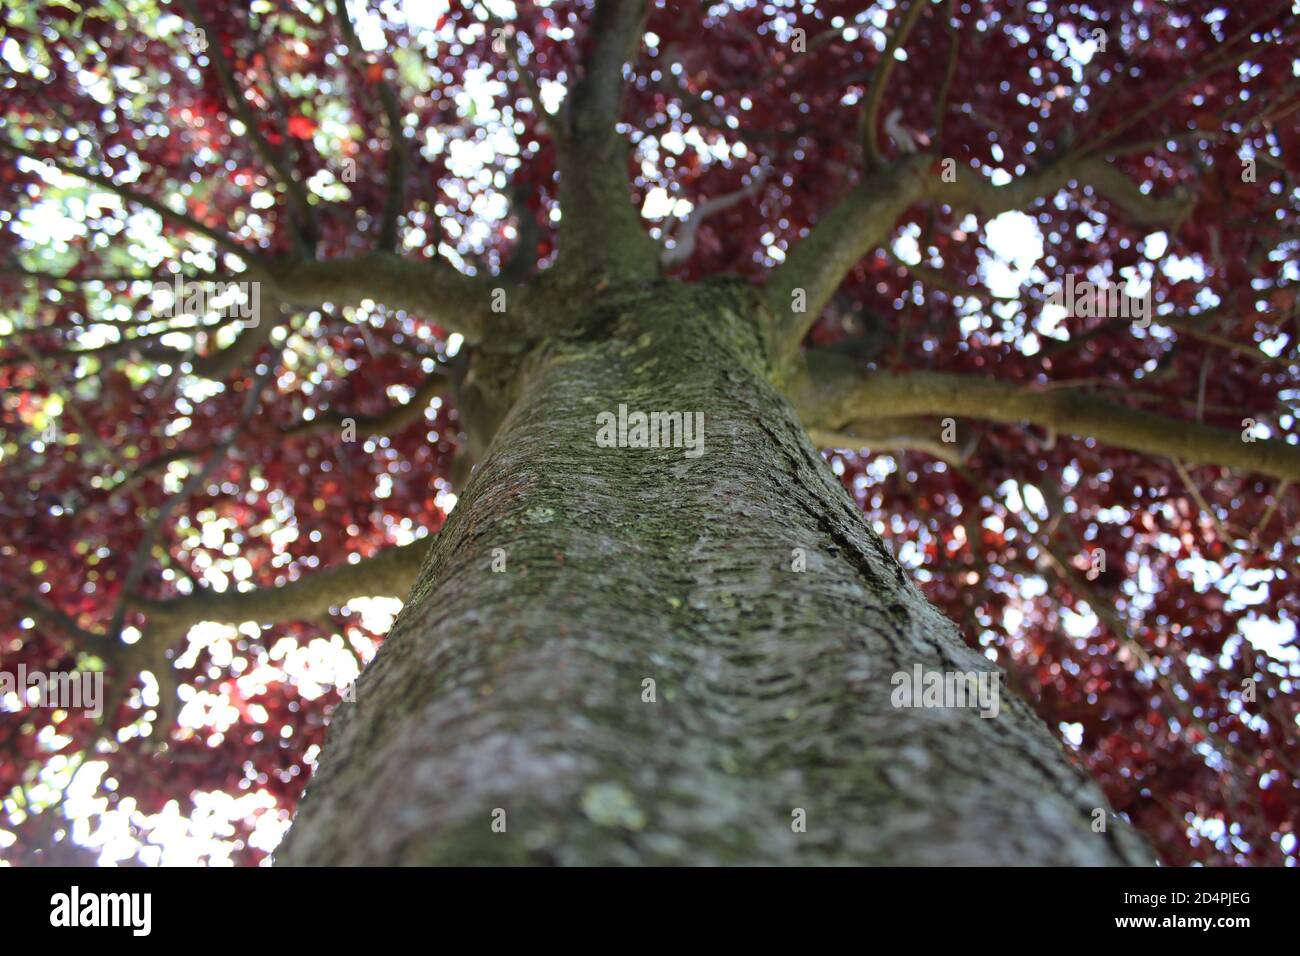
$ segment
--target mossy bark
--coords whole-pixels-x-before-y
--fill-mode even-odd
[[[1098,789],[1071,768],[1060,746],[1027,706],[1004,693],[995,719],[961,708],[894,708],[891,675],[918,665],[937,671],[994,671],[924,599],[811,447],[791,406],[771,382],[752,315],[758,299],[739,284],[649,282],[606,293],[571,335],[538,343],[520,365],[509,412],[429,556],[387,643],[359,681],[355,703],[341,705],[315,777],[277,859],[288,864],[700,864],[753,863],[976,864],[1115,864],[1152,862],[1141,840],[1113,814],[1096,833],[1094,810],[1107,807]],[[597,447],[597,416],[623,403],[631,410],[704,412],[704,451]]]

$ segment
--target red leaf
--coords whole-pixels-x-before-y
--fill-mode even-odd
[[[308,139],[313,135],[317,128],[316,122],[303,116],[292,116],[288,122],[288,131],[291,136],[300,139]]]

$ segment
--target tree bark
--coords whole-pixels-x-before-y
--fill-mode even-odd
[[[289,864],[1145,864],[1154,856],[1081,774],[1030,709],[1004,689],[996,718],[965,708],[895,708],[891,675],[901,671],[996,671],[918,591],[811,446],[792,407],[771,383],[754,317],[759,296],[732,280],[689,285],[657,282],[608,291],[574,334],[541,343],[522,361],[510,410],[421,569],[418,581],[378,657],[358,681],[354,703],[340,705],[318,768],[276,861]],[[704,451],[597,447],[597,416],[622,404],[632,411],[704,412]],[[1107,809],[1105,832],[1093,832],[1097,808]]]

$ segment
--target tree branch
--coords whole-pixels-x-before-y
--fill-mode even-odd
[[[404,208],[405,182],[409,163],[408,144],[403,122],[401,106],[396,92],[386,79],[380,78],[377,87],[386,120],[390,141],[388,153],[387,189],[377,246],[381,251],[393,251],[397,249],[399,221]],[[335,0],[335,12],[350,56],[357,57],[361,48],[344,0]]]
[[[1172,329],[1178,333],[1192,338],[1196,338],[1263,364],[1277,365],[1284,367],[1290,364],[1285,357],[1268,355],[1255,345],[1236,341],[1207,327],[1207,320],[1212,315],[1216,317],[1222,314],[1223,310],[1217,310],[1213,313],[1188,316],[1153,316],[1152,323]]]
[[[155,361],[177,364],[188,362],[193,375],[218,381],[245,361],[253,357],[269,341],[273,332],[283,321],[282,311],[273,301],[261,310],[266,313],[256,325],[245,326],[227,346],[200,356],[193,350],[184,350],[158,344],[158,340],[174,334],[198,335],[211,333],[244,319],[242,305],[233,306],[222,313],[214,323],[187,325],[170,325],[96,346],[78,349],[66,348],[43,353],[42,358],[58,361],[86,358],[108,360],[121,356],[136,356]],[[147,328],[174,320],[170,317],[151,316],[131,323],[91,321],[73,328],[79,331],[98,325],[109,325],[120,329],[134,327]],[[47,327],[17,330],[21,333],[32,334],[58,330]],[[18,359],[0,359],[0,367],[18,363]]]
[[[639,213],[632,200],[627,165],[628,145],[615,128],[623,101],[623,68],[640,46],[646,13],[646,0],[597,0],[589,30],[590,44],[579,79],[568,90],[557,139],[560,179],[559,271],[585,276],[593,285],[612,274],[630,279],[651,279],[659,273],[658,246],[641,225]]]
[[[666,248],[661,255],[661,265],[666,270],[689,261],[694,252],[699,227],[710,217],[734,206],[758,193],[769,172],[765,166],[755,169],[750,183],[735,191],[707,199],[695,206],[673,234],[674,244],[672,248]]]
[[[220,467],[239,434],[260,407],[261,391],[272,378],[277,362],[269,361],[263,373],[255,378],[245,399],[238,422],[204,465],[188,477],[178,492],[164,500],[147,526],[125,575],[118,604],[107,634],[109,641],[118,641],[124,623],[129,598],[135,591],[147,567],[154,546],[175,510],[190,498]]]
[[[908,8],[904,12],[898,27],[890,36],[885,48],[875,66],[870,80],[861,118],[865,159],[868,168],[879,166],[882,162],[877,131],[878,117],[890,74],[896,61],[895,54],[903,46],[930,0],[909,0]]]
[[[900,216],[925,194],[929,156],[912,156],[880,168],[849,192],[790,252],[784,262],[773,271],[764,290],[768,313],[767,332],[769,348],[778,369],[789,368],[805,335],[850,270],[869,252],[885,242]]]
[[[1072,389],[1041,391],[980,376],[929,372],[864,374],[841,357],[809,352],[804,373],[790,384],[791,396],[804,421],[812,427],[833,431],[857,420],[910,415],[960,416],[1010,424],[1023,422],[1140,452],[1167,456],[1198,464],[1214,464],[1283,479],[1300,480],[1300,446],[1273,439],[1243,440],[1242,430],[1214,427],[1139,410]]]
[[[0,268],[0,274],[21,276],[36,281],[54,284],[84,285],[89,284],[116,285],[126,285],[138,283],[148,283],[152,284],[162,281],[172,282],[177,274],[169,271],[160,271],[145,275],[96,273],[81,275],[59,274],[27,269],[16,262]],[[215,273],[186,273],[180,277],[183,282],[191,282],[215,280],[220,277]]]
[[[369,558],[310,573],[283,584],[246,591],[202,592],[166,599],[151,599],[132,595],[129,606],[148,615],[145,639],[170,647],[194,625],[204,621],[233,624],[251,620],[266,624],[317,617],[357,596],[389,596],[405,599],[415,581],[421,562],[434,536],[429,536],[406,545],[388,548]]]
[[[947,106],[952,84],[956,69],[960,47],[956,15],[956,0],[949,0],[947,15],[949,54],[944,76],[937,95],[933,121],[934,132],[933,137],[933,145],[936,150],[941,149],[942,138],[947,112]]]
[[[286,438],[309,436],[329,430],[343,428],[349,418],[355,423],[357,436],[363,438],[394,434],[423,417],[430,401],[436,396],[445,393],[449,386],[449,377],[444,369],[438,368],[418,387],[408,402],[393,405],[374,416],[330,411],[311,419],[304,419],[281,430]],[[220,446],[214,444],[200,447],[176,448],[140,462],[131,471],[130,476],[117,486],[134,484],[149,475],[165,469],[172,463],[211,453]]]
[[[337,306],[354,306],[369,298],[392,308],[408,310],[464,335],[471,342],[479,342],[493,330],[517,334],[520,327],[518,288],[491,276],[469,276],[441,262],[401,258],[390,253],[376,252],[357,257],[323,260],[292,258],[268,263],[256,270],[278,298],[289,304],[316,306],[329,301]],[[505,293],[506,312],[493,312],[492,306],[497,288]]]
[[[538,259],[537,252],[542,233],[529,203],[533,195],[532,186],[521,183],[516,183],[511,186],[509,193],[511,211],[517,223],[517,240],[514,248],[502,266],[499,275],[501,279],[516,283],[526,282],[536,270]]]
[[[913,203],[930,198],[987,217],[1027,207],[1073,183],[1090,187],[1120,207],[1136,223],[1175,225],[1191,210],[1187,199],[1179,194],[1160,199],[1146,194],[1118,168],[1098,158],[1069,156],[999,186],[968,171],[949,183],[931,168],[939,159],[929,154],[912,154],[875,170],[849,193],[791,250],[784,263],[773,271],[766,288],[769,348],[779,375],[790,370],[802,340],[845,277],[864,255],[885,243],[899,218]]]
[[[30,611],[34,617],[52,626],[70,648],[90,653],[107,661],[111,661],[120,644],[109,640],[105,635],[86,630],[78,625],[75,620],[55,607],[28,595],[18,602]]]
[[[929,196],[962,211],[974,212],[988,219],[1009,211],[1023,209],[1075,182],[1092,189],[1124,211],[1135,224],[1175,226],[1190,212],[1191,205],[1187,197],[1179,193],[1160,199],[1143,192],[1136,183],[1115,166],[1096,157],[1067,156],[999,186],[972,172],[959,173],[952,182],[945,182],[940,176],[928,183]]]
[[[1016,303],[1021,301],[1020,296],[1004,296],[995,294],[986,288],[963,286],[947,278],[939,271],[933,270],[921,263],[914,264],[903,261],[891,248],[885,247],[888,258],[898,266],[911,274],[916,280],[945,292],[950,296],[961,296],[967,298],[977,298],[993,302]]]
[[[518,326],[507,314],[492,312],[493,290],[509,286],[503,281],[465,275],[444,264],[404,259],[382,251],[358,257],[320,261],[296,256],[267,259],[258,256],[227,235],[130,188],[115,183],[109,176],[72,167],[56,159],[39,156],[11,143],[0,142],[1,148],[97,184],[191,231],[200,233],[247,263],[247,278],[268,282],[277,298],[287,303],[317,305],[328,300],[339,305],[354,305],[367,298],[382,301],[387,305],[416,312],[462,334],[470,341],[479,341],[490,327]],[[517,298],[507,296],[508,310],[517,306]]]
[[[625,64],[634,57],[641,41],[646,14],[646,0],[596,0],[590,29],[591,46],[583,62],[582,75],[570,90],[566,126],[571,135],[580,138],[590,134],[606,134],[611,132],[618,119],[623,99],[622,71]]]
[[[518,31],[516,23],[503,20],[489,10],[488,24],[494,24],[491,28],[494,41],[498,30],[510,39],[506,45],[507,55],[536,110],[544,116],[547,116],[542,105],[541,87],[532,70],[525,66],[522,58]],[[549,129],[546,119],[541,119],[542,126]]]
[[[319,232],[306,190],[282,156],[273,149],[260,130],[259,123],[238,83],[233,70],[217,37],[209,29],[196,0],[180,0],[193,24],[207,34],[212,34],[212,40],[207,44],[206,51],[224,89],[233,114],[245,128],[257,153],[272,170],[287,192],[298,228],[297,238],[308,254],[312,254]]]
[[[161,685],[158,724],[170,728],[176,715],[175,674],[166,654],[195,625],[206,620],[235,625],[250,620],[265,624],[319,617],[359,595],[381,595],[405,598],[413,585],[431,536],[408,545],[387,549],[370,558],[312,573],[279,586],[243,592],[200,592],[169,599],[148,599],[135,594],[124,595],[126,605],[148,617],[140,639],[133,644],[114,643],[105,652],[114,672],[104,709],[106,715],[115,711],[128,683],[143,669],[152,672]]]
[[[416,390],[408,402],[393,405],[385,411],[375,415],[354,415],[332,411],[309,420],[305,420],[282,430],[285,437],[298,437],[343,427],[349,419],[356,424],[356,436],[363,438],[396,433],[415,421],[422,419],[431,400],[449,389],[449,378],[443,370],[434,370]]]
[[[808,428],[809,437],[818,448],[840,448],[856,451],[867,449],[875,451],[919,451],[953,465],[961,464],[972,449],[967,445],[949,444],[942,441],[932,419],[919,416],[909,417],[892,417],[848,422],[837,430],[827,430],[815,427]]]
[[[222,231],[206,225],[185,213],[174,210],[159,200],[138,192],[127,186],[116,183],[110,176],[78,168],[58,159],[35,154],[11,142],[0,140],[0,149],[55,168],[64,173],[104,187],[128,201],[151,211],[185,229],[207,237],[221,248],[247,261],[256,257],[254,253]]]

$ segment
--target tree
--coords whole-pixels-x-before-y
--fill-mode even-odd
[[[75,851],[65,798],[82,767],[97,767],[97,812],[195,807],[205,791],[265,797],[227,840],[239,860],[261,859],[258,816],[285,815],[320,762],[278,859],[288,863],[649,862],[1086,863],[1297,862],[1296,556],[1297,216],[1296,15],[1272,3],[1164,5],[925,2],[696,6],[615,0],[500,9],[456,3],[426,23],[371,4],[124,2],[4,12],[3,248],[5,445],[7,665],[107,673],[106,715],[23,705],[0,712],[9,856],[36,861]],[[303,671],[302,650],[366,653],[383,638],[344,606],[359,594],[406,599],[382,648],[356,684]]]

